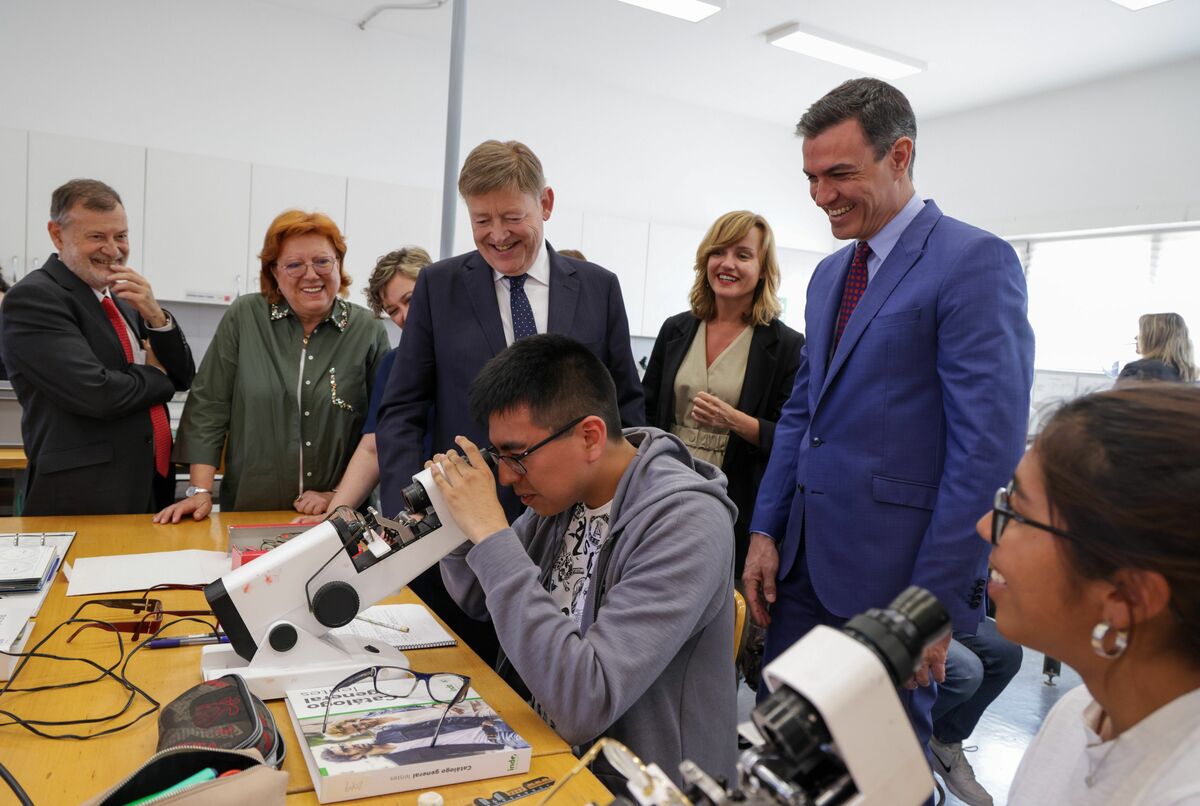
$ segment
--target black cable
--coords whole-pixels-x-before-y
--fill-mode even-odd
[[[23,806],[33,806],[32,802],[25,791],[4,765],[0,762],[0,777],[5,781]]]

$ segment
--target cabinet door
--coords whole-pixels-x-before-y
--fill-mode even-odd
[[[642,332],[644,288],[646,275],[649,223],[642,221],[585,213],[583,219],[581,251],[593,262],[613,272],[618,275],[629,322],[631,335],[653,335],[657,332],[648,334]]]
[[[438,210],[437,196],[433,190],[414,188],[354,178],[348,180],[346,200],[346,225],[344,234],[348,245],[346,267],[354,282],[350,298],[360,304],[366,305],[365,291],[376,261],[382,255],[405,246],[418,246],[426,250],[436,261],[438,252],[436,221]]]
[[[310,212],[317,211],[326,213],[345,234],[347,180],[342,177],[256,164],[252,168],[249,237],[250,252],[247,262],[246,291],[258,293],[261,264],[257,256],[261,249],[268,228],[276,216],[288,209],[298,209]]]
[[[146,156],[145,271],[158,299],[205,303],[228,304],[244,289],[249,246],[250,164],[217,158],[185,154],[151,149]]]
[[[0,128],[0,269],[5,280],[12,284],[22,275],[25,263],[27,163],[28,132]]]
[[[129,225],[130,266],[139,271],[143,269],[144,204],[146,148],[138,147],[37,132],[29,132],[26,222],[26,272],[40,267],[54,248],[47,230],[51,197],[54,190],[67,181],[76,178],[88,178],[103,181],[115,190],[122,199]]]
[[[690,308],[689,295],[695,276],[693,269],[696,251],[705,233],[703,229],[659,224],[650,224],[642,332],[645,336],[656,337],[663,323],[667,318]]]

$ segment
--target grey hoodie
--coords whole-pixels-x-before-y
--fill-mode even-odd
[[[667,775],[679,781],[678,763],[689,758],[709,773],[734,780],[736,753],[736,686],[733,659],[732,570],[736,508],[725,492],[726,478],[711,464],[694,460],[679,439],[656,428],[633,428],[623,434],[639,450],[619,482],[612,504],[609,536],[594,569],[581,627],[561,611],[544,584],[561,549],[571,510],[544,519],[530,509],[512,525],[470,548],[468,543],[442,560],[441,570],[447,589],[470,616],[492,619],[506,657],[565,740],[573,745],[585,745],[604,735],[621,741],[646,763],[657,763]]]

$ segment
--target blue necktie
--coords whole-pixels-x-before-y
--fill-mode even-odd
[[[513,328],[514,341],[537,334],[537,330],[530,302],[523,287],[526,280],[526,275],[508,277],[510,300],[510,306]]]

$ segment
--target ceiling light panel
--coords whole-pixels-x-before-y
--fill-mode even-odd
[[[1141,10],[1145,8],[1167,2],[1167,0],[1112,0],[1117,4],[1134,11]]]
[[[846,67],[885,79],[893,80],[916,74],[924,70],[926,65],[921,62],[811,28],[802,28],[797,24],[791,24],[767,34],[768,42],[775,46]]]
[[[725,0],[618,0],[624,3],[671,16],[691,22],[698,22],[723,9]]]

